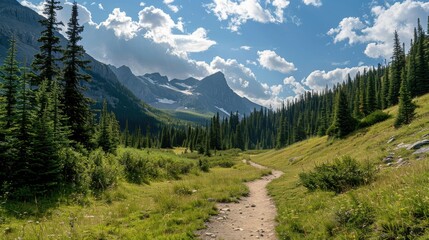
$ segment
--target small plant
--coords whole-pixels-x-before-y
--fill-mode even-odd
[[[375,175],[375,168],[369,164],[362,165],[354,159],[348,156],[346,156],[340,159],[336,159],[333,164],[323,164],[319,166],[316,166],[314,171],[307,173],[303,173],[299,174],[300,180],[303,185],[304,186],[311,191],[318,189],[325,191],[333,191],[336,193],[342,193],[348,191],[348,190],[358,186],[367,184],[373,180]]]
[[[375,216],[374,209],[366,202],[358,200],[353,194],[350,198],[351,201],[345,206],[340,207],[335,213],[333,222],[329,222],[325,225],[327,231],[330,236],[334,236],[338,234],[343,233],[351,232],[357,235],[359,239],[364,239],[368,238],[367,234],[371,232],[371,227],[375,221]]]

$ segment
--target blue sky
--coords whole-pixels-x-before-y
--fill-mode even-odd
[[[426,30],[429,2],[409,0],[402,1],[376,0],[357,1],[329,0],[208,0],[201,1],[189,0],[128,0],[124,1],[110,0],[76,0],[80,6],[80,18],[85,27],[83,44],[88,53],[100,61],[118,66],[127,65],[138,75],[150,72],[158,72],[171,78],[186,78],[190,76],[201,78],[217,71],[224,72],[230,87],[240,95],[265,106],[278,106],[284,100],[293,98],[307,90],[320,90],[343,80],[348,73],[353,75],[367,67],[374,66],[390,58],[393,34],[396,28],[403,42],[409,43],[418,17],[422,19],[422,24]],[[25,0],[20,3],[41,12],[42,4],[41,0]],[[65,8],[58,15],[60,19],[66,22],[70,14],[70,2],[63,0]]]

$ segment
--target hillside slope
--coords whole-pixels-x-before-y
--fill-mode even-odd
[[[418,106],[416,118],[411,124],[398,129],[393,129],[393,124],[397,111],[397,107],[391,108],[385,111],[392,115],[390,119],[365,129],[361,129],[342,140],[330,140],[326,137],[314,138],[298,143],[278,151],[273,150],[262,154],[249,156],[251,160],[264,165],[281,170],[285,173],[281,178],[274,181],[269,185],[269,192],[274,197],[278,210],[278,224],[277,231],[280,239],[401,239],[428,239],[429,233],[426,229],[429,225],[429,165],[427,154],[413,154],[414,150],[399,147],[402,143],[411,144],[423,139],[427,139],[429,132],[429,94],[415,100]],[[308,172],[321,163],[331,162],[336,158],[347,155],[361,162],[369,161],[378,167],[377,179],[371,184],[337,195],[332,192],[326,192],[320,191],[310,192],[299,183],[299,173]],[[394,155],[393,165],[389,166],[382,161],[388,155]],[[365,226],[365,220],[370,220],[371,225]],[[406,164],[397,163],[401,157]]]

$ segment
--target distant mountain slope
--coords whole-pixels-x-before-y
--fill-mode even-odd
[[[246,114],[262,107],[244,98],[240,97],[229,87],[223,74],[218,72],[201,80],[190,78],[184,80],[174,79],[169,81],[167,77],[162,76],[158,73],[146,74],[143,76],[135,76],[129,68],[124,66],[118,68],[110,66],[111,70],[118,76],[119,81],[127,87],[138,97],[152,106],[162,109],[181,111],[191,111],[203,114],[213,114],[217,112],[224,116],[228,115],[232,112],[238,112],[242,114]]]
[[[123,86],[118,80],[114,72],[106,65],[99,62],[87,54],[86,58],[91,61],[91,69],[87,72],[93,77],[92,82],[88,84],[88,88],[87,95],[96,101],[95,107],[99,108],[103,98],[107,98],[109,106],[115,113],[119,121],[123,123],[128,120],[130,126],[134,127],[140,125],[144,130],[148,124],[153,129],[158,128],[159,122],[148,105],[143,104],[139,98],[135,97],[133,93]],[[12,35],[16,35],[18,50],[18,60],[23,63],[26,62],[28,66],[33,58],[34,54],[38,52],[39,43],[37,41],[40,35],[42,28],[38,22],[42,17],[32,10],[19,4],[16,0],[0,0],[0,60],[2,63],[7,51],[9,47],[9,40]],[[67,41],[62,35],[57,33],[63,44]]]

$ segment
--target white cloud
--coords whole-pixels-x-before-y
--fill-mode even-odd
[[[247,51],[248,51],[253,47],[249,46],[243,45],[245,46],[240,46],[240,49]]]
[[[176,29],[182,32],[184,31],[181,19],[176,23],[171,19],[171,17],[160,9],[151,6],[145,8],[139,12],[139,25],[146,29],[145,37],[151,39],[157,43],[166,43],[170,45],[177,54],[185,54],[189,52],[200,52],[205,51],[217,43],[216,42],[207,38],[207,31],[203,28],[199,28],[190,34],[172,34],[173,29]]]
[[[40,2],[39,4],[33,4],[32,2],[25,0],[24,0],[20,2],[21,5],[29,8],[35,11],[40,15],[44,16],[43,12],[44,6],[44,2]]]
[[[177,13],[179,11],[179,7],[176,5],[171,4],[175,1],[173,0],[163,0],[163,2],[166,6],[167,5],[168,8],[175,13]]]
[[[174,54],[181,55],[185,58],[187,58],[187,53],[194,52],[200,52],[205,51],[217,43],[214,41],[207,38],[207,31],[203,28],[199,28],[189,34],[184,33],[183,23],[181,18],[176,22],[166,13],[162,10],[153,6],[146,7],[138,13],[139,21],[135,21],[124,12],[120,11],[120,8],[115,8],[106,21],[100,23],[99,28],[104,27],[107,29],[112,29],[117,37],[129,40],[137,36],[138,32],[144,31],[144,37],[150,39],[159,44],[168,44]],[[176,34],[172,32],[175,30],[181,32],[181,34]]]
[[[343,62],[332,62],[331,65],[334,66],[345,66],[350,64],[350,60],[347,60]]]
[[[283,91],[283,85],[279,84],[280,85],[274,85],[270,87],[270,88],[272,95],[277,96]]]
[[[228,21],[228,29],[234,32],[238,32],[240,26],[250,20],[261,23],[283,23],[284,21],[283,10],[291,3],[287,0],[266,0],[266,8],[262,7],[259,0],[240,0],[236,1],[232,0],[213,0],[211,4],[206,4],[205,7],[210,11],[214,13],[220,21]]]
[[[308,5],[312,5],[313,6],[318,7],[322,6],[322,1],[320,0],[303,0],[304,4]]]
[[[103,27],[107,29],[112,29],[117,37],[122,38],[126,39],[124,40],[129,40],[135,37],[140,28],[139,24],[138,23],[133,21],[132,18],[126,15],[126,12],[121,11],[120,8],[115,8],[109,15],[107,19],[99,24],[98,28]]]
[[[251,65],[257,66],[257,63],[255,61],[247,60],[246,59],[246,64]]]
[[[139,5],[139,6],[144,7],[146,4],[144,2],[140,2]]]
[[[259,57],[258,60],[260,65],[269,70],[274,70],[285,74],[293,71],[297,70],[294,64],[285,60],[285,59],[280,56],[275,52],[271,50],[265,50],[263,51],[259,51],[257,52]]]
[[[373,6],[371,10],[374,19],[372,22],[364,21],[356,17],[347,17],[342,20],[337,28],[333,28],[328,31],[328,34],[334,37],[334,42],[346,41],[350,44],[361,43],[367,44],[364,53],[371,58],[390,58],[393,51],[393,32],[397,30],[401,41],[408,44],[413,37],[413,30],[417,23],[417,17],[424,21],[429,13],[429,2],[425,2],[410,0],[406,0],[402,2],[397,2],[392,5],[380,6]]]
[[[283,81],[284,85],[289,85],[296,95],[295,97],[301,95],[307,91],[303,85],[299,82],[296,81],[295,77],[291,76],[290,77],[286,77]]]
[[[308,76],[303,82],[306,86],[308,86],[311,90],[320,91],[324,90],[327,86],[330,88],[334,86],[335,84],[340,83],[348,79],[347,78],[349,73],[352,78],[359,72],[363,73],[364,70],[369,68],[366,66],[359,66],[361,67],[343,68],[337,68],[331,71],[317,70],[312,72]]]
[[[98,6],[100,10],[104,10],[104,8],[102,4],[100,3],[99,2]]]

